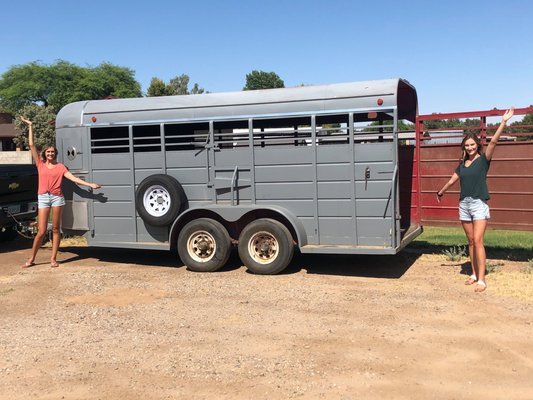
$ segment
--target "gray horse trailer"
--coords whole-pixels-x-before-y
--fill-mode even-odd
[[[400,190],[398,120],[414,121],[417,113],[416,89],[403,79],[385,80],[240,92],[75,102],[64,107],[56,118],[56,141],[61,160],[75,176],[101,184],[102,188],[91,192],[74,185],[63,187],[67,202],[63,215],[63,233],[85,236],[89,246],[177,250],[183,263],[193,271],[215,271],[226,263],[233,245],[237,245],[242,262],[252,273],[277,274],[290,263],[296,245],[302,253],[361,254],[395,254],[422,232],[419,223],[400,213],[402,192],[411,197],[410,188]]]

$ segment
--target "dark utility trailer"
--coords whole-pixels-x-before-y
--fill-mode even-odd
[[[403,79],[387,80],[228,93],[76,102],[63,107],[56,119],[57,141],[61,161],[76,175],[86,180],[100,183],[102,188],[92,193],[75,186],[65,188],[67,203],[64,211],[63,232],[85,236],[89,246],[178,250],[181,259],[189,269],[196,271],[214,271],[226,264],[232,245],[237,245],[242,262],[254,273],[273,274],[282,271],[291,261],[295,245],[304,253],[359,254],[395,254],[421,232],[421,227],[402,202],[411,203],[411,188],[400,188],[398,120],[414,121],[417,113],[416,89]],[[408,211],[400,216],[400,209]]]

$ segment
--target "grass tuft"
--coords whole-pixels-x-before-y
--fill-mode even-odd
[[[528,264],[524,267],[523,272],[526,274],[533,274],[533,258],[528,260]]]
[[[442,254],[445,256],[447,261],[456,262],[457,262],[461,261],[464,256],[466,256],[466,246],[452,246],[451,248],[443,250]]]
[[[486,273],[489,274],[497,272],[501,269],[502,266],[504,266],[504,262],[500,261],[488,261],[487,259],[486,264]]]

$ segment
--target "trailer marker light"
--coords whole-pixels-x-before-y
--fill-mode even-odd
[[[384,104],[383,103],[383,99],[379,98],[377,100],[377,104],[380,105]]]
[[[91,118],[91,119],[94,124],[97,120],[98,119],[94,116],[92,117]]]

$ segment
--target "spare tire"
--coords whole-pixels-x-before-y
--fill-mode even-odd
[[[185,194],[181,185],[176,179],[168,175],[161,174],[157,174],[146,178],[140,183],[137,189],[135,197],[136,209],[139,215],[147,224],[155,226],[166,226],[170,224],[175,220],[186,201]]]

